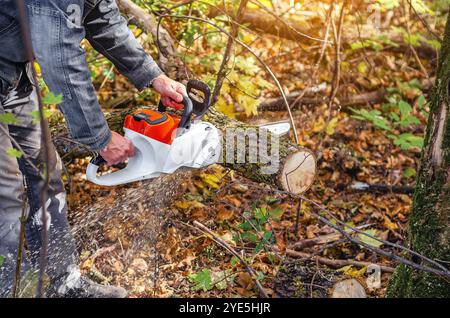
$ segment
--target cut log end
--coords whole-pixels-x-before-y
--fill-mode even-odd
[[[284,190],[294,194],[301,194],[308,190],[314,182],[317,168],[316,158],[310,150],[306,149],[301,149],[298,151],[290,154],[286,159],[284,165],[279,174],[279,181],[282,188]]]

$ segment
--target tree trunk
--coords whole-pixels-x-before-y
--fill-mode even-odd
[[[417,184],[414,196],[413,208],[409,221],[409,243],[412,249],[445,265],[450,262],[450,147],[450,62],[450,15],[449,15],[443,42],[442,54],[431,102],[430,113],[424,146],[422,153],[421,167],[418,175]],[[450,297],[450,282],[435,275],[414,270],[401,264],[391,278],[387,293],[387,297]]]

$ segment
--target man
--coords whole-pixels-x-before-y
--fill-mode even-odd
[[[44,80],[52,92],[63,96],[63,102],[59,105],[73,139],[100,153],[109,165],[121,162],[134,155],[134,147],[130,141],[109,129],[99,105],[92,85],[84,51],[79,43],[86,38],[96,50],[112,61],[118,70],[123,74],[140,90],[151,86],[160,93],[164,105],[177,108],[187,90],[183,85],[168,78],[145,52],[128,28],[126,22],[121,16],[114,0],[25,0],[26,9],[34,54],[40,66]],[[44,148],[41,142],[40,126],[32,118],[38,109],[37,92],[31,74],[31,63],[27,62],[20,28],[19,15],[14,0],[3,0],[0,7],[0,207],[0,258],[4,260],[0,268],[0,297],[10,297],[14,278],[19,241],[20,223],[24,195],[28,198],[26,230],[26,257],[23,261],[22,272],[36,272],[39,268],[43,225],[40,198],[44,182],[42,176],[45,170],[42,155]],[[66,196],[61,176],[62,162],[52,146],[49,161],[50,181],[46,205],[49,240],[47,275],[50,281],[47,297],[126,297],[124,288],[99,285],[82,276],[78,268],[75,243],[68,226]],[[24,153],[19,159],[11,155],[11,148],[18,148]]]

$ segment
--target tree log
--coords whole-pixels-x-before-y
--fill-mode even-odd
[[[339,99],[339,105],[342,107],[351,107],[360,105],[381,103],[381,102],[385,101],[386,93],[384,87],[379,89],[371,92],[354,95],[346,98]],[[303,92],[294,92],[288,95],[287,94],[287,99],[290,104],[291,109],[295,109],[303,105],[320,105],[327,102],[328,98],[326,97],[303,97],[297,101],[297,99]],[[285,111],[286,107],[283,102],[283,98],[270,98],[261,103],[258,108],[259,111]]]
[[[270,185],[283,190],[298,194],[307,191],[314,180],[316,172],[316,159],[310,150],[299,147],[284,137],[279,138],[278,153],[272,155],[271,142],[276,140],[272,134],[262,131],[259,127],[246,124],[229,118],[223,114],[212,109],[207,114],[202,120],[210,122],[222,132],[222,165],[239,172],[244,176],[252,180]],[[86,156],[91,154],[87,149],[70,141],[68,134],[64,127],[54,130],[54,143],[60,153],[71,153],[71,157]],[[118,132],[122,132],[123,118],[129,111],[113,112],[107,115],[107,120],[111,129]],[[267,152],[262,154],[260,148],[262,142],[268,142]],[[239,143],[238,135],[243,136],[242,143]],[[253,155],[257,161],[251,159]],[[268,169],[272,173],[267,173]]]
[[[342,107],[354,107],[369,104],[378,104],[386,101],[387,93],[384,87],[382,87],[374,91],[352,95],[348,97],[338,98],[339,104]],[[300,91],[296,91],[287,95],[287,99],[292,109],[296,109],[303,105],[309,105],[314,106],[329,102],[328,101],[327,97],[312,97],[310,92],[307,92],[301,99],[297,101],[297,98],[304,92]],[[286,109],[285,105],[281,96],[264,100],[258,107],[258,110],[263,111],[285,111]],[[424,93],[430,91],[435,80],[435,76],[428,79],[426,78],[421,80],[421,87]]]

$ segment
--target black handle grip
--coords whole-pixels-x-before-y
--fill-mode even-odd
[[[105,159],[99,154],[98,154],[93,158],[91,159],[90,163],[97,166],[102,166],[100,165],[105,164],[107,163]]]
[[[179,127],[182,128],[189,128],[190,123],[190,119],[193,111],[193,104],[191,99],[187,96],[183,96],[183,100],[182,102],[184,106],[183,112],[180,121]],[[160,100],[158,107],[158,111],[161,112],[165,112],[167,108]]]
[[[189,80],[186,87],[188,95],[191,99],[193,103],[193,112],[196,116],[200,116],[204,114],[210,106],[211,98],[211,92],[209,86],[205,83],[201,81],[195,80]],[[198,96],[195,91],[203,92],[204,96]]]
[[[191,100],[188,96],[183,96],[183,100],[184,108],[182,116],[180,120],[179,127],[180,128],[189,128],[190,124],[190,121],[193,110],[193,104]]]

